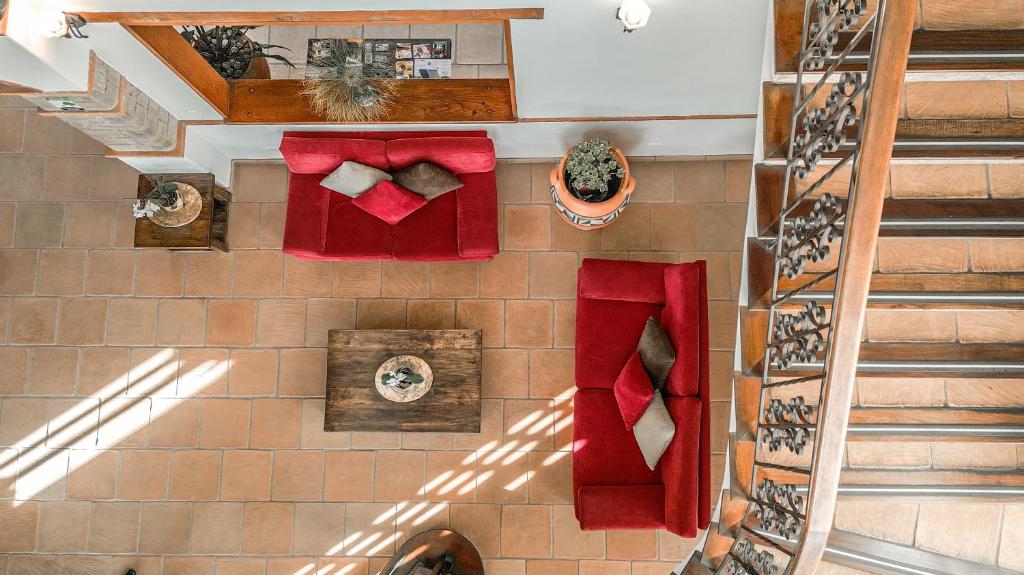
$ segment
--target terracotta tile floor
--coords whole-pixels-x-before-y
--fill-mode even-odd
[[[135,173],[62,124],[0,99],[5,129],[23,130],[21,139],[5,132],[0,163],[0,501],[0,572],[119,573],[131,565],[142,575],[161,573],[374,574],[407,536],[429,527],[451,526],[472,538],[488,561],[487,571],[504,575],[664,575],[689,553],[693,543],[664,532],[580,532],[570,499],[575,269],[586,256],[674,261],[707,258],[710,267],[715,473],[723,464],[748,161],[635,162],[639,191],[621,220],[602,232],[581,233],[560,222],[548,204],[546,174],[551,164],[502,163],[498,170],[504,251],[491,262],[462,264],[302,262],[280,254],[286,175],[281,163],[238,163],[230,226],[231,254],[131,250],[133,221],[125,198],[135,189]],[[351,328],[482,328],[484,332],[483,431],[479,434],[323,433],[322,428],[326,329]],[[51,165],[76,162],[73,178]]]

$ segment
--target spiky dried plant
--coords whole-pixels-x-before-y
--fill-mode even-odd
[[[322,77],[304,79],[301,94],[309,98],[313,112],[332,122],[353,122],[364,123],[376,121],[384,116],[388,107],[394,102],[400,80],[387,77],[367,78],[363,67],[346,65],[347,48],[343,42],[325,59],[325,64],[331,71]]]

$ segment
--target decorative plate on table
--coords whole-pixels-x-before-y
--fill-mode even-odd
[[[172,182],[178,184],[178,191],[183,205],[179,210],[171,211],[162,208],[148,218],[155,224],[164,227],[181,227],[194,221],[202,211],[203,203],[202,197],[199,191],[191,185],[178,182]]]

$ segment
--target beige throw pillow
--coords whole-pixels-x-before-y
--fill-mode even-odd
[[[633,433],[648,467],[653,470],[673,439],[675,432],[675,425],[664,403],[661,393],[656,390],[653,398],[647,409],[633,427]]]
[[[333,191],[355,198],[375,186],[383,180],[392,181],[392,175],[379,169],[352,161],[345,161],[335,170],[321,181],[320,185]]]

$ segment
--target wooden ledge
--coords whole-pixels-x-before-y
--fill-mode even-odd
[[[383,118],[371,123],[490,123],[515,121],[512,100],[510,81],[506,79],[460,79],[426,80],[401,80],[395,102]],[[274,80],[235,80],[228,82],[231,86],[228,124],[293,124],[330,123],[313,112],[307,97],[301,95],[302,80],[278,79]]]
[[[386,10],[271,12],[238,11],[240,12],[84,12],[80,13],[89,23],[118,23],[137,26],[156,25],[300,25],[312,24],[333,25],[360,24],[435,24],[499,22],[511,19],[544,19],[544,8],[501,8],[493,9],[418,10]]]

